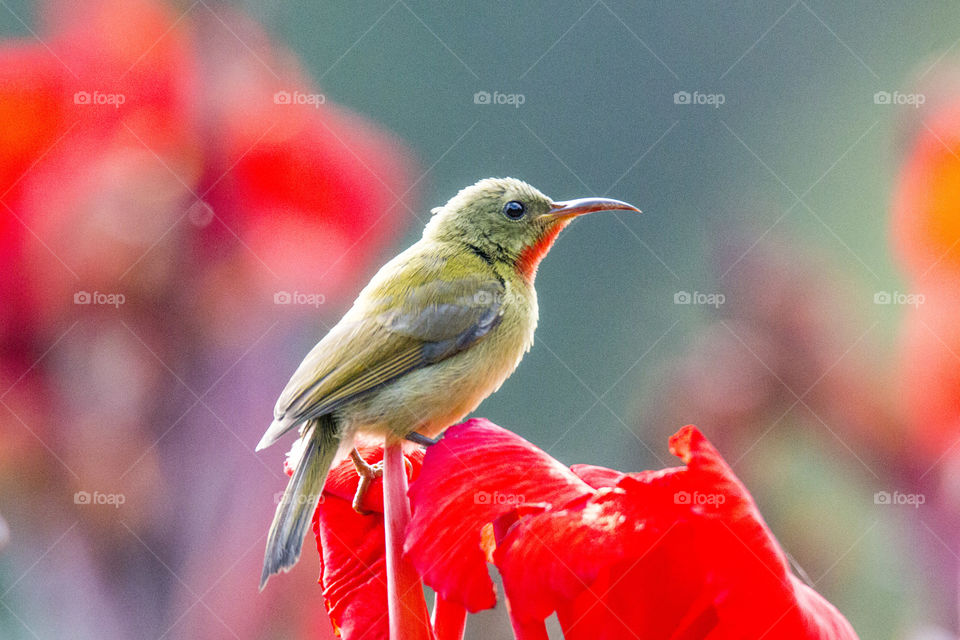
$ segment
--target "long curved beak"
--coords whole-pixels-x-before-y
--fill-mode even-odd
[[[567,219],[590,213],[602,211],[628,210],[640,213],[639,209],[627,203],[617,200],[605,198],[582,198],[552,203],[552,208],[540,217],[554,220]]]

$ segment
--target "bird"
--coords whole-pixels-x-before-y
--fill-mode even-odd
[[[260,585],[261,591],[271,575],[291,569],[299,559],[303,542],[332,464],[350,455],[362,477],[354,508],[361,512],[361,493],[379,470],[365,463],[355,447],[358,438],[372,437],[391,444],[405,439],[427,446],[448,427],[471,413],[509,377],[532,346],[539,313],[534,283],[539,264],[562,230],[576,217],[597,211],[640,210],[623,201],[594,197],[556,202],[525,182],[512,178],[486,178],[461,190],[444,205],[433,209],[420,239],[384,265],[361,292],[347,313],[307,354],[283,390],[274,409],[274,419],[255,449],[260,452],[296,427],[299,434],[287,460],[293,470],[269,530]]]

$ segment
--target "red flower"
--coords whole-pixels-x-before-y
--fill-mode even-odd
[[[371,485],[362,504],[369,513],[363,516],[353,509],[352,502],[360,479],[351,460],[346,459],[332,469],[326,483],[323,498],[314,516],[314,529],[321,560],[320,582],[331,622],[338,635],[346,639],[359,638],[366,640],[389,639],[389,630],[383,482],[380,478]],[[383,448],[366,446],[359,449],[363,458],[372,465],[383,460]],[[407,456],[412,479],[418,476],[423,460],[423,452],[418,450]],[[422,585],[418,581],[411,595],[423,600]]]
[[[382,480],[374,482],[367,494],[363,505],[371,514],[362,516],[353,509],[352,501],[359,482],[359,477],[349,457],[332,469],[326,483],[323,498],[314,516],[314,529],[321,560],[320,580],[331,621],[338,633],[344,638],[363,637],[373,640],[388,638],[387,600],[387,579],[385,553]],[[366,461],[373,465],[383,458],[383,447],[364,447],[359,450]],[[421,453],[410,455],[414,478],[418,474],[423,458]]]
[[[239,298],[264,300],[266,308],[277,290],[305,292],[329,301],[351,289],[352,280],[393,236],[409,210],[400,199],[412,180],[408,153],[396,139],[327,100],[314,88],[289,51],[272,41],[254,21],[225,5],[201,3],[184,11],[159,0],[94,0],[79,10],[68,2],[52,2],[41,15],[50,26],[41,30],[44,46],[25,41],[0,48],[0,113],[10,124],[0,135],[0,243],[8,273],[18,273],[15,283],[0,274],[0,293],[21,288],[31,295],[9,295],[19,306],[38,305],[24,313],[56,317],[76,312],[71,296],[78,289],[113,291],[121,287],[130,303],[166,296],[165,286],[182,289],[185,272],[201,272],[201,314],[216,327],[233,323]],[[283,101],[282,94],[309,97],[310,103]],[[238,53],[238,39],[255,54]],[[0,320],[17,311],[4,308]]]
[[[422,481],[412,483],[409,493],[413,513],[405,546],[406,552],[427,583],[445,598],[458,602],[471,612],[493,607],[497,599],[486,566],[487,555],[493,549],[492,530],[483,528],[497,517],[515,509],[518,502],[564,504],[592,493],[591,488],[568,468],[516,435],[482,418],[449,428],[440,443],[427,451],[430,465],[421,471]]]
[[[0,420],[4,443],[0,461],[23,466],[24,452],[37,470],[51,454],[63,464],[48,466],[33,488],[54,496],[118,481],[129,500],[126,528],[88,512],[93,526],[80,526],[90,548],[110,547],[134,530],[139,538],[154,539],[162,521],[165,535],[194,540],[207,527],[202,495],[187,488],[203,474],[250,480],[245,464],[227,456],[208,468],[185,470],[177,434],[211,418],[179,410],[185,395],[217,386],[224,362],[236,379],[202,402],[239,441],[250,441],[227,411],[241,411],[265,390],[254,372],[239,365],[257,347],[271,349],[282,343],[272,317],[296,312],[321,315],[315,307],[347,294],[404,226],[410,209],[396,202],[414,180],[408,154],[393,136],[322,97],[291,51],[230,3],[157,0],[49,0],[37,4],[31,37],[0,42],[0,345],[0,389],[6,390]],[[159,618],[179,616],[178,604],[193,599],[210,577],[224,576],[217,590],[226,596],[214,617],[187,617],[177,631],[188,637],[208,637],[228,627],[243,637],[261,636],[265,624],[277,635],[300,623],[288,613],[309,610],[300,599],[276,589],[252,602],[234,597],[248,582],[240,560],[201,546],[171,545],[163,554],[187,581],[153,580],[151,590],[135,589]],[[260,533],[264,523],[247,512],[227,509],[215,517],[223,532],[216,544],[225,551]],[[108,574],[127,592],[137,575],[118,575],[106,554],[73,568],[87,582]],[[133,464],[123,475],[105,475],[100,452],[106,443]],[[225,434],[203,429],[190,439],[191,451],[213,448]],[[75,304],[96,291],[123,295],[123,305]],[[278,292],[306,293],[309,304],[274,305]],[[129,621],[142,606],[113,607],[103,619]],[[183,517],[168,523],[162,515],[171,503],[185,504]],[[124,391],[115,401],[103,401],[102,391],[121,381]],[[285,103],[280,92],[308,97],[310,104]]]
[[[486,572],[485,559],[492,559],[502,576],[517,637],[545,637],[542,620],[556,610],[567,638],[857,638],[848,622],[822,597],[791,574],[787,559],[763,520],[749,494],[709,442],[692,426],[685,427],[671,439],[671,449],[687,466],[630,474],[594,467],[567,468],[521,438],[486,421],[473,420],[449,429],[441,443],[429,449],[423,466],[410,491],[413,513],[406,543],[409,558],[436,592],[472,611],[494,605],[493,589]]]

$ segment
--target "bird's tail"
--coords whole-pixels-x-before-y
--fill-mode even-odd
[[[323,416],[309,421],[303,433],[303,448],[281,500],[277,507],[268,535],[260,586],[262,590],[270,576],[281,571],[287,571],[295,565],[300,556],[305,534],[318,504],[330,468],[339,448],[340,436],[337,426],[332,416]]]

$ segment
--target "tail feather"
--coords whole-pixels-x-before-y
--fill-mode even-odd
[[[287,432],[296,425],[296,420],[289,417],[284,416],[273,421],[256,446],[255,451],[259,451],[275,443]]]
[[[304,430],[304,448],[277,508],[268,535],[260,586],[262,590],[270,576],[281,571],[287,571],[295,565],[300,556],[305,535],[317,506],[329,471],[340,444],[340,436],[334,419],[330,416],[323,416],[309,422]]]

